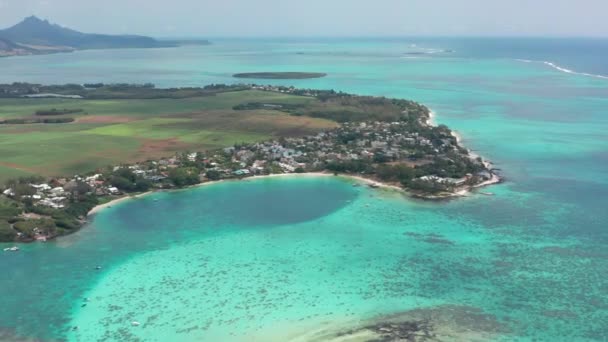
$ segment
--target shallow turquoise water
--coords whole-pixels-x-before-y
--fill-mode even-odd
[[[487,189],[495,194],[439,203],[413,201],[394,194],[370,190],[339,179],[274,179],[237,183],[225,183],[177,193],[163,193],[119,205],[100,214],[90,226],[75,235],[48,244],[25,246],[23,253],[0,254],[2,268],[0,325],[12,334],[42,338],[88,341],[110,336],[113,341],[131,337],[146,340],[240,340],[244,335],[279,340],[331,322],[335,324],[421,307],[433,307],[447,304],[477,307],[494,316],[505,330],[504,340],[577,341],[608,339],[608,268],[606,199],[608,195],[608,81],[600,78],[563,73],[541,63],[520,62],[527,51],[515,51],[513,56],[486,56],[463,46],[455,55],[407,58],[400,54],[410,41],[219,42],[212,47],[157,50],[91,51],[72,54],[0,60],[1,80],[34,80],[57,83],[72,81],[149,81],[164,86],[231,82],[234,72],[285,70],[329,72],[324,79],[274,82],[299,86],[336,89],[357,93],[411,98],[427,104],[437,113],[437,121],[458,130],[467,146],[494,161],[506,177],[507,183]],[[529,59],[548,59],[535,53]],[[602,66],[581,72],[595,73]],[[132,328],[131,320],[143,323]],[[91,300],[81,308],[85,296]],[[76,333],[68,329],[78,324]]]

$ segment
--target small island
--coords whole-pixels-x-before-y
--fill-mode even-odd
[[[152,191],[177,189],[220,180],[238,180],[250,177],[292,174],[341,175],[356,178],[374,187],[388,187],[405,191],[412,196],[425,199],[442,199],[463,195],[474,188],[500,182],[490,163],[461,146],[455,134],[445,125],[432,125],[432,112],[425,106],[408,100],[356,95],[330,90],[300,89],[291,87],[248,84],[226,85],[212,85],[201,88],[182,88],[158,89],[151,85],[113,85],[97,84],[50,86],[15,83],[0,86],[0,100],[31,105],[37,101],[55,101],[26,97],[38,94],[51,94],[81,97],[61,103],[67,107],[44,108],[33,112],[34,116],[50,116],[73,121],[71,130],[79,130],[81,139],[88,135],[90,122],[107,125],[128,125],[131,119],[140,128],[150,120],[147,115],[134,114],[130,117],[109,117],[90,114],[88,108],[93,108],[87,100],[115,102],[125,98],[157,106],[162,99],[170,99],[169,111],[194,100],[211,101],[224,96],[216,105],[225,105],[219,113],[211,112],[166,115],[164,120],[176,115],[184,129],[213,128],[215,124],[221,135],[228,128],[245,132],[233,140],[242,142],[225,144],[220,148],[202,149],[183,148],[165,157],[128,159],[121,163],[95,168],[88,167],[84,156],[63,156],[62,163],[74,162],[81,166],[79,173],[53,176],[25,176],[7,181],[0,189],[0,242],[20,242],[43,241],[75,232],[85,224],[92,210],[102,204]],[[30,112],[4,121],[0,128],[22,130],[23,126],[39,125]],[[173,121],[164,127],[156,120],[153,125],[164,132],[174,132],[177,126]],[[94,146],[97,154],[101,143]],[[263,131],[270,135],[261,139]],[[60,145],[65,149],[73,146]]]
[[[251,73],[237,73],[232,76],[236,78],[257,79],[306,79],[321,78],[327,76],[327,73],[304,72],[253,72]]]

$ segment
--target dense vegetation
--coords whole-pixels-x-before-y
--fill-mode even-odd
[[[59,109],[53,108],[49,110],[37,110],[34,115],[41,116],[50,116],[63,115],[81,113],[83,112],[83,109]]]
[[[259,109],[276,110],[299,116],[307,116],[332,120],[338,122],[379,121],[398,121],[409,120],[414,124],[422,118],[426,120],[429,114],[428,108],[412,101],[403,100],[380,97],[358,96],[343,93],[331,92],[323,92],[316,96],[319,100],[319,103],[309,104],[295,104],[275,102],[269,103],[264,103],[256,102],[240,104],[232,108],[235,110],[250,110]]]
[[[230,91],[244,90],[250,88],[244,85],[210,85],[203,87],[165,88],[165,89],[156,88],[154,84],[116,84],[88,83],[83,85],[77,84],[55,85],[45,85],[25,83],[14,83],[10,84],[0,84],[0,97],[10,98],[40,94],[74,95],[89,99],[160,99],[165,98],[180,99],[205,96],[212,96],[219,93]]]
[[[36,124],[40,123],[45,124],[58,124],[74,122],[76,120],[73,118],[48,118],[44,119],[32,118],[24,118],[22,119],[14,119],[0,120],[0,124],[17,124],[15,125],[24,124]]]
[[[98,204],[98,198],[90,193],[90,187],[84,183],[71,184],[69,188],[72,198],[65,208],[57,209],[33,205],[32,197],[36,192],[29,184],[42,182],[44,178],[33,176],[35,177],[24,177],[7,182],[6,187],[14,190],[14,196],[11,198],[0,196],[0,241],[13,241],[19,237],[19,241],[30,241],[39,236],[54,236],[68,234],[80,228],[88,212]]]

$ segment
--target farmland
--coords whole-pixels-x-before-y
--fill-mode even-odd
[[[7,124],[0,125],[0,181],[24,175],[60,176],[89,171],[109,165],[151,159],[170,155],[177,151],[212,149],[232,145],[236,143],[259,141],[274,137],[307,135],[336,126],[334,121],[304,116],[293,116],[283,112],[267,109],[233,110],[234,106],[246,103],[277,103],[308,106],[317,104],[318,100],[312,97],[308,97],[256,90],[221,92],[213,96],[194,97],[175,99],[170,98],[154,99],[110,99],[104,100],[45,98],[0,98],[0,121],[35,118],[36,112],[58,110],[59,115],[53,115],[53,118],[73,117],[75,122],[51,124],[47,123]]]

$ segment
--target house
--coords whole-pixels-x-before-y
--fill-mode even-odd
[[[117,195],[121,193],[120,192],[118,188],[114,187],[110,187],[107,189],[109,193],[113,195]]]
[[[464,177],[462,178],[446,178],[446,181],[451,184],[455,186],[460,186],[465,185],[469,178],[470,177]]]
[[[284,163],[278,163],[279,166],[286,172],[293,172],[295,171],[295,167],[292,166]]]
[[[35,184],[31,184],[29,185],[39,191],[47,191],[51,189],[51,188],[52,187],[47,184],[41,184],[37,185]]]
[[[101,177],[101,174],[96,174],[85,178],[85,181],[88,183],[94,182],[95,181]]]
[[[156,175],[152,176],[147,176],[144,178],[153,182],[159,182],[167,178],[166,176],[160,175]]]
[[[198,153],[194,152],[196,153],[191,153],[187,155],[187,157],[188,161],[193,162],[195,162],[197,157],[198,157]]]
[[[236,159],[243,162],[247,162],[255,156],[254,152],[252,152],[248,150],[241,150],[236,153]]]
[[[387,147],[387,142],[381,141],[372,141],[371,143],[371,147],[375,149],[381,149]]]
[[[433,175],[426,175],[428,176],[423,176],[418,178],[419,180],[432,182],[439,183],[444,183],[447,181],[444,178]]]
[[[251,172],[247,169],[241,169],[239,170],[233,172],[233,173],[238,176],[243,176],[251,174],[249,173]]]
[[[64,188],[60,187],[57,187],[50,190],[51,195],[55,196],[59,196],[64,194],[65,192]]]

